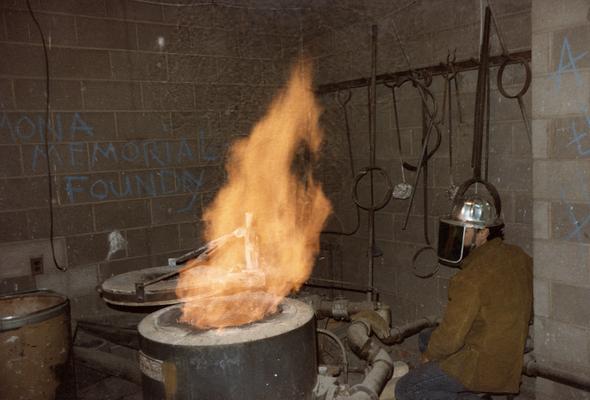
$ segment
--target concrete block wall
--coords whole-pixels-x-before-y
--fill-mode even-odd
[[[533,176],[535,284],[535,353],[539,362],[586,375],[590,369],[590,314],[587,306],[590,299],[590,278],[587,216],[589,199],[587,195],[588,178],[587,139],[590,92],[590,64],[588,39],[590,31],[590,5],[585,1],[568,0],[559,2],[535,0],[532,5],[533,87]],[[537,379],[537,399],[589,399],[590,394],[543,379]]]
[[[446,62],[448,52],[456,52],[457,60],[479,57],[480,1],[449,1],[422,0],[404,5],[397,2],[355,2],[355,6],[332,7],[333,21],[347,21],[342,24],[326,22],[304,36],[307,47],[314,56],[318,67],[317,84],[322,84],[370,76],[370,25],[377,24],[379,28],[377,73],[407,70],[408,66],[395,38],[395,29],[400,36],[412,67],[428,66]],[[376,215],[376,243],[384,255],[375,259],[374,281],[382,300],[392,305],[394,323],[401,323],[423,315],[441,314],[446,303],[448,280],[457,270],[442,266],[433,278],[425,279],[416,278],[412,270],[412,258],[418,249],[425,246],[422,177],[406,230],[402,230],[408,200],[393,200]],[[502,197],[507,241],[520,245],[532,256],[532,164],[531,151],[517,102],[502,97],[496,87],[496,67],[492,71],[489,179],[498,189]],[[326,179],[336,211],[330,225],[334,230],[351,229],[355,221],[354,206],[350,197],[350,180],[343,110],[335,94],[327,94],[322,97],[326,111],[327,148],[326,153]],[[470,166],[477,71],[460,73],[459,78],[462,123],[459,119],[457,103],[453,99],[453,178],[458,185],[472,175]],[[391,92],[387,87],[377,86],[376,164],[387,171],[393,183],[402,182],[397,145]],[[436,246],[438,217],[449,212],[451,204],[446,193],[449,183],[448,133],[443,125],[441,146],[429,163],[428,184],[428,227],[430,240]],[[350,237],[323,236],[341,251],[342,269],[335,268],[334,278],[362,284],[367,283],[367,213],[362,211],[360,232]],[[420,98],[416,90],[409,84],[396,91],[402,140],[402,158],[415,165],[420,156],[422,131]],[[506,2],[494,1],[493,5],[508,51],[530,50],[530,1]],[[352,97],[348,107],[356,171],[369,165],[367,88],[351,90]],[[524,70],[516,67],[506,69],[503,82],[509,92],[518,92],[524,83]],[[435,253],[428,250],[417,259],[417,272],[424,275],[437,265]],[[435,77],[430,88],[442,109],[444,78]],[[500,54],[501,50],[497,36],[493,33],[491,54]],[[382,198],[383,180],[376,176],[377,198]],[[368,201],[368,185],[361,184],[361,197]],[[523,99],[530,113],[530,90]],[[414,173],[406,171],[407,181],[414,184]],[[326,276],[331,274],[320,269],[315,274]]]
[[[298,10],[282,10],[289,4],[261,1],[230,1],[218,6],[188,2],[186,7],[125,0],[104,0],[76,2],[30,1],[44,32],[49,51],[51,120],[48,136],[53,188],[55,245],[57,260],[69,269],[65,274],[54,269],[49,244],[48,184],[44,143],[45,73],[41,39],[23,0],[13,0],[0,3],[0,279],[2,292],[44,286],[71,296],[74,316],[94,315],[102,306],[94,287],[106,278],[131,270],[165,264],[168,257],[176,256],[200,245],[200,218],[202,210],[224,180],[223,163],[227,146],[235,136],[245,135],[264,110],[278,87],[282,85],[297,47],[300,27]],[[30,258],[43,256],[44,274],[31,277]]]

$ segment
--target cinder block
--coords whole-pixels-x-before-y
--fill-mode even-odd
[[[191,111],[195,109],[195,93],[192,85],[186,84],[147,83],[142,83],[143,98],[144,104],[144,108],[148,110],[163,110],[186,111]]]
[[[0,209],[5,210],[14,210],[39,207],[46,207],[48,204],[48,186],[46,177],[33,177],[31,178],[13,178],[0,180]]]
[[[120,112],[116,113],[118,136],[121,139],[164,139],[171,137],[171,126],[170,113],[166,112]]]
[[[115,51],[111,51],[110,54],[113,78],[119,80],[144,80],[163,81],[168,79],[166,59],[164,55],[131,52]]]
[[[97,141],[101,141],[117,138],[117,131],[115,125],[115,114],[110,112],[82,112],[77,114],[84,123],[84,128],[88,127],[91,130],[87,133],[83,130],[77,130],[73,132],[70,130],[68,141],[83,141],[90,138]],[[65,114],[65,118],[69,121],[74,117],[70,114]]]
[[[0,279],[29,275],[31,274],[30,261],[30,257],[43,257],[45,271],[51,271],[54,267],[50,244],[48,240],[41,240],[39,241],[24,241],[2,244],[0,247]],[[66,251],[65,240],[61,238],[57,238],[54,243],[56,258],[61,266],[69,266],[68,261],[66,258]]]
[[[55,271],[49,271],[35,277],[36,283],[38,288],[50,289],[63,294],[71,298],[86,295],[95,291],[97,284],[97,265],[88,265],[69,269],[65,272]]]
[[[534,159],[543,159],[548,157],[548,147],[550,132],[551,122],[547,120],[537,119],[532,120],[532,154]]]
[[[552,239],[564,240],[581,243],[590,243],[590,237],[588,234],[588,228],[587,224],[590,213],[590,205],[584,203],[555,202],[551,204]]]
[[[505,227],[505,238],[506,242],[512,244],[516,245],[520,247],[527,253],[531,256],[533,254],[532,239],[532,229],[531,225],[524,224],[508,223]]]
[[[13,86],[13,81],[8,79],[0,79],[0,92],[2,95],[0,98],[0,107],[4,110],[12,110],[15,108],[15,104]]]
[[[109,253],[109,246],[108,233],[92,234],[66,237],[66,243],[68,262],[70,267],[74,267],[79,266],[98,263],[106,260]],[[114,253],[111,257],[111,259],[117,259],[125,256],[125,251],[121,251]]]
[[[581,56],[581,53],[587,52],[587,44],[590,39],[590,28],[585,20],[585,24],[554,32],[553,34],[550,64],[549,70],[559,72],[559,66],[565,67],[569,70],[573,69],[570,63],[571,61],[569,57],[570,53],[575,60],[575,66],[577,69],[590,67],[590,56]],[[566,39],[569,46],[569,54],[566,46]]]
[[[78,30],[78,44],[82,46],[100,48],[125,49],[136,49],[137,45],[136,28],[135,24],[128,22],[101,19],[77,17],[77,25],[84,28]]]
[[[549,203],[544,201],[534,201],[533,206],[533,234],[535,239],[549,239],[550,230],[549,226],[550,222],[549,211]]]
[[[0,177],[13,177],[22,175],[22,160],[20,152],[19,146],[7,145],[0,145]]]
[[[569,285],[558,283],[553,283],[551,290],[552,294],[552,311],[555,318],[565,322],[579,326],[590,328],[590,310],[587,306],[590,301],[590,287],[585,287]],[[585,344],[589,345],[587,339]],[[590,363],[588,359],[585,362]]]
[[[220,81],[221,79],[224,83],[235,84],[247,84],[254,85],[261,84],[262,80],[262,65],[260,60],[233,58],[217,58],[217,68]]]
[[[131,257],[171,252],[179,249],[179,230],[178,225],[168,225],[139,229],[128,230],[126,234],[128,242],[128,256]]]
[[[573,243],[543,240],[536,240],[534,257],[535,261],[535,277],[542,279],[567,283],[578,285],[590,284],[590,273],[587,266],[589,249],[587,245]],[[563,256],[567,253],[567,257]]]
[[[94,205],[95,221],[97,231],[126,228],[150,225],[150,217],[148,200],[131,200],[129,201],[122,201],[99,204]]]
[[[522,223],[530,225],[532,224],[533,216],[533,200],[530,193],[515,193],[514,196],[515,207],[514,210],[514,222],[518,223]]]
[[[140,110],[142,105],[140,84],[130,82],[96,81],[85,81],[81,84],[84,97],[85,106],[87,110]]]
[[[45,36],[45,40],[48,41],[47,33],[51,31],[51,45],[75,45],[76,32],[75,23],[75,18],[72,16],[52,14],[36,13],[36,17],[40,24]],[[10,41],[21,42],[27,42],[41,44],[41,39],[37,28],[32,19],[27,11],[6,10],[4,14],[6,23],[7,37]]]
[[[538,33],[532,33],[531,59],[532,57],[531,66],[532,71],[535,77],[536,76],[550,72],[550,60],[553,35],[549,32],[542,32]]]
[[[18,277],[10,278],[0,280],[0,295],[7,295],[12,294],[18,292],[27,291],[31,291],[36,289],[34,278],[31,276],[22,276]]]
[[[538,77],[532,81],[532,93],[535,99],[532,105],[532,119],[538,119],[575,114],[580,113],[580,101],[577,99],[588,99],[590,96],[590,90],[588,85],[579,84],[575,73],[569,70],[560,74],[559,87],[557,85],[557,81],[554,75]],[[586,82],[590,80],[589,71],[579,71],[580,82]]]
[[[177,54],[172,54],[168,56],[168,64],[170,81],[175,82],[192,82],[200,84],[206,84],[215,83],[220,80],[218,71],[216,58],[212,57],[208,57]]]
[[[199,218],[194,221],[189,223],[185,223],[179,224],[180,244],[181,249],[189,250],[198,248],[204,245],[205,241],[204,234],[204,227]]]
[[[202,213],[201,204],[201,193],[196,193],[194,194],[184,194],[175,196],[159,197],[151,200],[152,220],[153,224],[161,224],[187,222],[193,221],[200,218]]]
[[[378,212],[375,216],[375,237],[376,239],[393,241],[394,236],[394,219],[393,214],[382,212]]]
[[[113,276],[133,271],[147,268],[152,267],[150,257],[135,257],[133,258],[126,258],[118,260],[109,261],[99,264],[99,282],[102,282],[107,279]]]
[[[76,15],[99,16],[105,16],[105,11],[104,2],[91,0],[48,0],[46,1],[40,1],[38,9],[46,11],[64,13]]]
[[[2,43],[0,46],[0,54],[4,55],[0,60],[0,74],[4,75],[36,77],[40,77],[44,76],[43,53],[41,47],[18,44],[12,44]],[[31,62],[31,60],[38,60],[38,62]]]
[[[551,312],[551,302],[550,285],[548,281],[536,278],[534,280],[534,314],[545,317],[549,317]]]
[[[74,144],[73,143],[60,145],[56,144],[49,145],[49,157],[52,173],[83,173],[89,171],[88,154],[88,147],[86,143],[79,142]],[[28,176],[43,175],[47,175],[47,157],[45,147],[39,143],[35,145],[22,145],[23,163],[24,174]]]
[[[26,214],[22,212],[0,212],[0,241],[5,242],[17,241],[30,239],[30,235],[26,219]]]
[[[55,188],[60,205],[71,205],[77,203],[84,203],[113,200],[118,200],[121,194],[118,172],[107,172],[105,173],[97,173],[77,175],[68,175],[56,177],[56,183]]]
[[[513,191],[530,191],[532,184],[532,169],[531,160],[529,159],[506,157],[490,157],[489,166],[489,181],[495,185],[498,190]],[[518,173],[513,172],[518,171]]]
[[[568,201],[575,202],[586,202],[588,199],[584,189],[584,182],[588,182],[590,175],[589,162],[585,160],[570,161],[568,160],[534,160],[533,189],[533,195],[535,199],[553,199],[559,201],[563,198]]]
[[[82,205],[78,206],[54,207],[54,234],[57,236],[67,236],[77,234],[92,232],[94,228],[93,219],[92,207],[88,205]],[[47,209],[34,209],[26,212],[26,215],[31,236],[31,238],[36,239],[47,238],[49,235],[49,217]]]
[[[278,35],[257,34],[250,33],[238,36],[238,56],[243,57],[250,57],[255,54],[257,58],[279,60],[281,61],[290,59],[289,57],[283,58],[282,47],[283,49],[283,44],[282,37]]]
[[[15,94],[16,104],[19,109],[34,110],[44,110],[46,105],[45,100],[45,94],[46,86],[44,81],[40,80],[15,80]],[[51,93],[51,101],[53,110],[78,110],[82,109],[82,99],[80,83],[76,81],[60,81],[52,80],[50,89]]]
[[[129,20],[152,21],[158,22],[163,20],[162,6],[156,4],[152,4],[130,1],[108,0],[106,2],[106,16]]]
[[[556,29],[563,27],[585,24],[587,23],[587,17],[589,6],[587,2],[583,0],[573,0],[566,2],[556,3],[550,0],[540,0],[534,2],[532,9],[533,32],[557,30]]]
[[[551,319],[536,317],[534,326],[535,332],[535,353],[538,357],[539,361],[546,364],[559,366],[560,364],[568,366],[568,369],[578,370],[580,368],[588,368],[589,364],[588,356],[589,352],[588,343],[588,330],[576,326]],[[553,291],[552,296],[556,295]]]
[[[70,48],[60,48],[56,47],[51,50],[50,57],[50,62],[59,63],[59,68],[55,68],[50,72],[54,78],[62,78],[71,79],[75,78],[88,79],[111,79],[111,70],[108,52],[103,50],[76,49]],[[43,65],[43,62],[38,62],[37,65]],[[35,74],[34,75],[43,77],[45,75]],[[40,59],[36,56],[34,59]]]
[[[554,119],[550,133],[549,155],[551,158],[570,159],[576,159],[585,158],[590,152],[590,142],[584,135],[588,129],[588,125],[584,114],[579,116],[571,116],[567,118]]]
[[[137,24],[137,31],[138,49],[152,51],[173,51],[177,41],[179,40],[177,27],[171,25],[140,23]]]

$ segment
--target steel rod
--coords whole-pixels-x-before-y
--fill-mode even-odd
[[[396,81],[402,78],[415,74],[419,76],[428,75],[435,76],[453,72],[463,72],[477,70],[479,67],[479,62],[474,58],[463,60],[454,63],[452,72],[447,64],[440,63],[436,65],[390,73],[381,74],[376,76],[376,84],[381,84]],[[364,77],[355,79],[319,85],[316,90],[316,94],[324,94],[343,90],[368,86],[371,82],[371,78]],[[489,67],[499,66],[508,59],[508,64],[513,64],[518,63],[523,60],[527,61],[531,61],[531,50],[510,53],[508,56],[500,55],[489,57]]]

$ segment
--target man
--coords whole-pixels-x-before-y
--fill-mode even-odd
[[[524,349],[532,307],[532,259],[518,247],[503,243],[503,224],[492,205],[487,200],[473,196],[456,204],[450,217],[440,220],[438,258],[445,264],[460,265],[461,270],[450,281],[448,292],[449,301],[442,321],[429,337],[421,335],[423,364],[412,370],[398,382],[396,389],[396,400],[422,400],[481,399],[476,393],[517,393],[519,388]]]

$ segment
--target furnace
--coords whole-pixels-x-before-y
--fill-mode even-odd
[[[220,400],[229,399],[311,399],[317,373],[316,342],[316,330],[313,308],[300,300],[285,298],[279,305],[277,312],[259,321],[235,327],[203,330],[180,322],[181,306],[175,305],[160,310],[147,316],[139,325],[140,341],[140,367],[142,372],[144,399],[160,400],[167,398]]]

